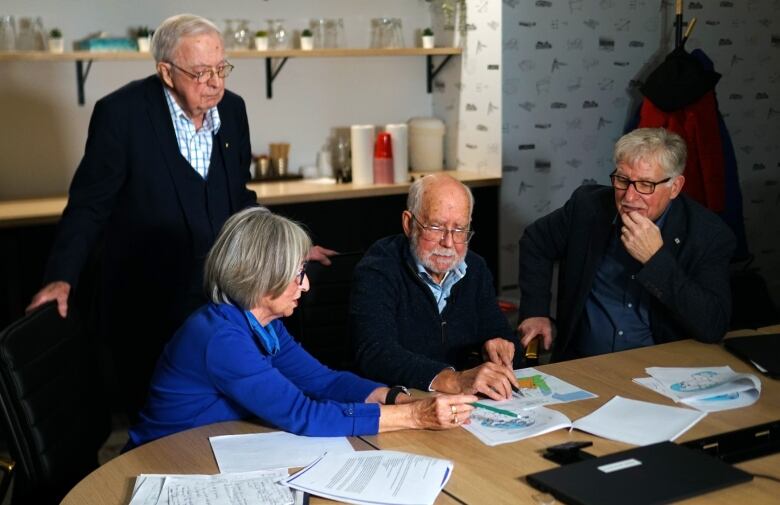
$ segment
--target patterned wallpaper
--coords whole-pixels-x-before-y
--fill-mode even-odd
[[[501,234],[500,283],[506,296],[517,296],[517,241],[524,227],[539,217],[561,206],[578,185],[595,182],[606,185],[611,169],[611,148],[639,103],[637,86],[671,49],[673,42],[673,0],[503,0],[503,177],[501,201]],[[715,63],[715,70],[724,75],[716,89],[720,107],[735,146],[743,195],[748,245],[756,259],[754,264],[769,283],[776,305],[780,303],[780,141],[780,0],[700,1],[685,2],[685,19],[698,18],[687,49],[702,48]]]
[[[501,40],[502,36],[501,19],[501,3],[497,0],[467,0],[466,30],[467,36],[460,39],[463,53],[459,60],[455,57],[434,80],[433,115],[445,121],[447,134],[445,143],[447,167],[480,172],[498,174],[501,166],[501,123],[502,119],[501,98]],[[454,5],[457,0],[437,0],[432,2],[434,30],[437,35],[437,46],[453,46],[455,18],[446,19],[441,12],[442,3]],[[437,56],[436,65],[442,61]]]

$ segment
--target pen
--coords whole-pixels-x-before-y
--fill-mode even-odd
[[[495,407],[477,402],[468,403],[477,408],[481,408],[487,410],[514,418],[520,417],[520,415],[513,412]]]

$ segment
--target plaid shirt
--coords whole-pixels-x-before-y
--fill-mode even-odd
[[[198,174],[206,180],[213,146],[213,138],[221,126],[221,122],[217,107],[213,107],[205,113],[202,127],[197,132],[193,122],[184,112],[177,102],[168,88],[164,87],[166,99],[171,116],[180,152]]]

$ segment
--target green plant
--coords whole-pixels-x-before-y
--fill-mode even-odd
[[[423,36],[433,36],[434,34],[431,28],[425,28],[422,33]]]
[[[139,38],[143,38],[150,37],[152,32],[150,30],[147,26],[141,26],[136,29],[136,37]]]
[[[62,32],[57,28],[52,28],[49,33],[49,37],[52,39],[58,39],[62,38]]]
[[[305,29],[301,32],[301,36],[304,37],[312,37],[312,33],[309,29]]]
[[[255,33],[255,37],[266,37],[268,36],[268,32],[265,30],[257,30]]]

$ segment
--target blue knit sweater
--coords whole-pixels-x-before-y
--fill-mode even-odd
[[[453,367],[457,370],[475,366],[482,344],[487,340],[497,337],[503,337],[519,345],[497,303],[491,275],[483,258],[469,250],[466,256],[467,271],[464,278],[454,285],[446,306],[441,314],[430,290],[417,275],[407,237],[402,234],[381,239],[371,246],[355,269],[351,297],[350,320],[352,339],[361,373],[368,377],[390,384],[397,384],[427,390],[434,377],[445,368]]]
[[[232,305],[209,303],[194,313],[168,343],[157,365],[146,406],[140,414],[141,421],[129,431],[131,444],[139,445],[163,436],[199,426],[222,421],[257,417],[278,428],[292,433],[313,436],[338,436],[376,434],[379,429],[379,405],[363,403],[370,393],[382,384],[360,378],[350,373],[330,370],[321,364],[292,339],[279,319],[271,322],[280,342],[280,351],[274,356],[268,355],[251,329],[243,312]]]

